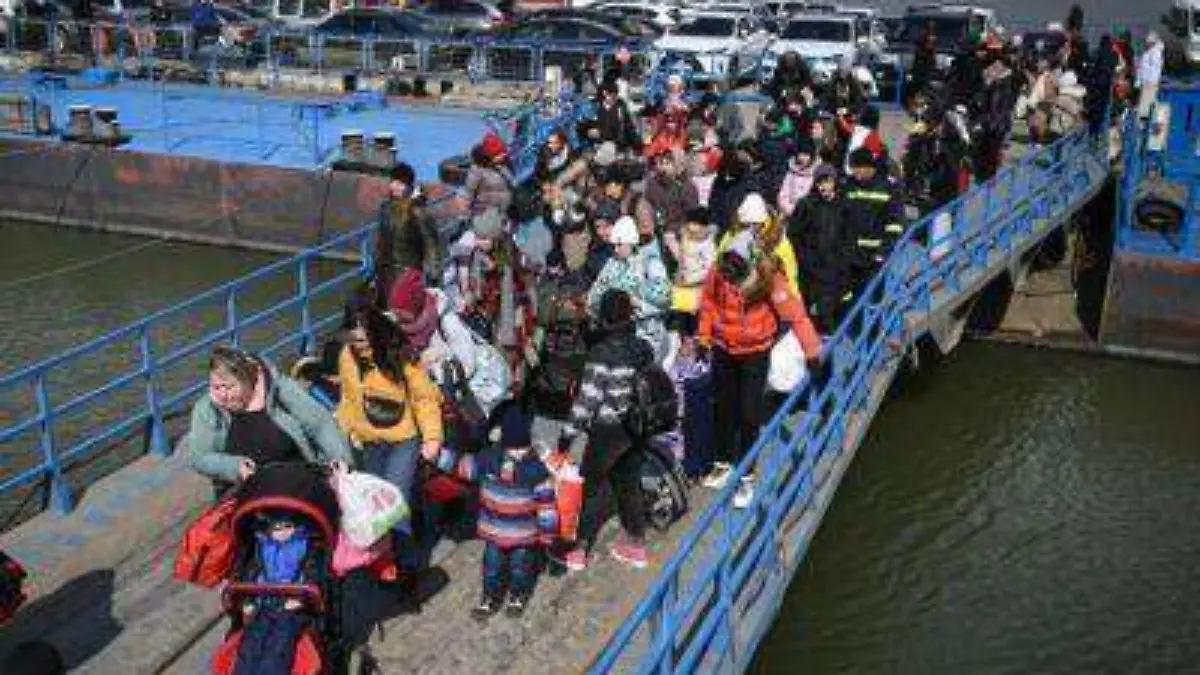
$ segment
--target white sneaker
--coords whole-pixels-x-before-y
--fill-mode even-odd
[[[744,509],[750,506],[754,498],[754,481],[752,477],[743,477],[733,499],[733,506],[737,509]]]
[[[711,489],[718,490],[724,487],[727,482],[733,470],[732,465],[720,462],[716,462],[708,474],[703,477],[701,481],[701,486]]]

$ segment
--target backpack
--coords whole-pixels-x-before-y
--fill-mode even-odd
[[[173,578],[208,588],[213,588],[228,578],[233,568],[237,544],[232,525],[232,517],[239,501],[234,496],[225,498],[204,512],[186,531],[175,561]]]
[[[671,457],[669,448],[653,441],[646,446],[642,465],[640,483],[645,507],[647,522],[660,531],[664,531],[687,512],[689,503],[685,477],[679,464]]]
[[[626,428],[635,439],[647,439],[676,429],[679,421],[679,402],[675,384],[668,373],[660,366],[656,364],[638,371],[634,383],[632,404],[625,418]]]

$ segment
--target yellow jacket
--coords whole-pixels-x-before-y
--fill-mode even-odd
[[[361,369],[348,345],[339,353],[338,368],[341,391],[341,398],[335,413],[339,425],[357,441],[365,443],[377,442],[400,443],[419,436],[422,441],[443,441],[442,400],[440,391],[419,366],[407,363],[402,366],[405,383],[397,383],[377,368]],[[405,407],[400,423],[393,427],[379,428],[369,424],[364,411],[364,400],[367,395],[403,403]]]
[[[780,263],[788,281],[789,286],[793,292],[799,294],[798,263],[794,249],[789,239],[784,235],[775,248],[773,253]],[[730,246],[736,233],[733,229],[725,232],[718,244],[718,256],[724,253]]]

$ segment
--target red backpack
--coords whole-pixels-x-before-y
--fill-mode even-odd
[[[213,588],[228,578],[233,566],[236,549],[236,542],[232,524],[232,517],[237,506],[236,499],[229,497],[209,508],[187,529],[175,560],[174,575],[176,579],[208,588]]]

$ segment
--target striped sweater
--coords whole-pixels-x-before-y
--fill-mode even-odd
[[[436,461],[436,467],[440,470],[481,486],[477,532],[480,538],[503,549],[521,548],[549,543],[559,530],[552,474],[532,448],[520,459],[515,459],[499,447],[493,447],[475,454],[459,453],[443,446]]]
[[[564,430],[563,435],[571,439],[580,433],[589,431],[594,424],[622,428],[624,419],[633,402],[633,390],[637,373],[654,364],[654,354],[649,344],[637,336],[630,326],[622,330],[610,334],[589,350],[577,397],[573,404],[569,421]]]

